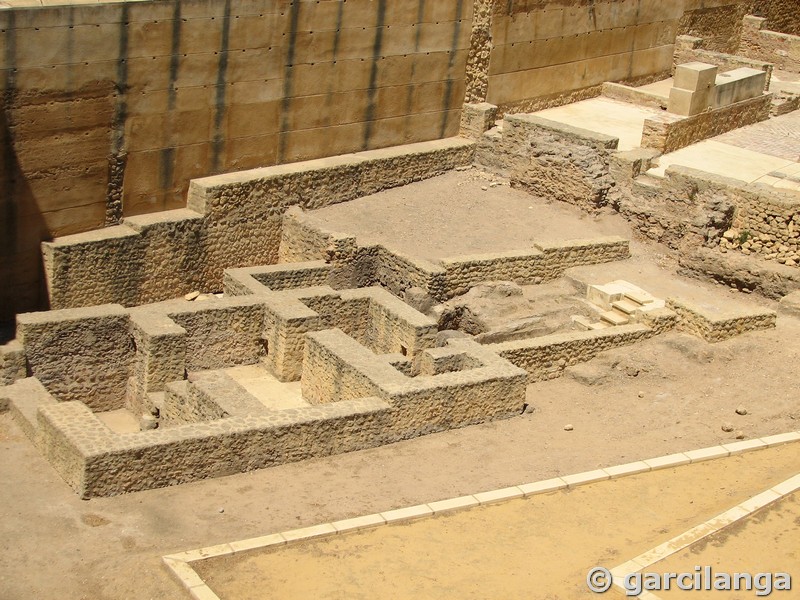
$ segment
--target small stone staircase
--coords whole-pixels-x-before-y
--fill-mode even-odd
[[[665,307],[665,302],[655,297],[638,287],[621,279],[602,285],[589,285],[587,291],[587,299],[598,311],[599,320],[595,321],[583,316],[573,316],[572,319],[577,328],[584,330],[599,330],[638,321],[642,313]]]

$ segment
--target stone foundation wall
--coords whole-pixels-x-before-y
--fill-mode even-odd
[[[520,285],[536,284],[555,279],[561,276],[566,269],[578,266],[623,260],[630,256],[628,241],[621,238],[610,237],[588,240],[575,240],[552,244],[534,243],[534,248],[527,251],[520,251],[464,257],[443,260],[442,264],[446,271],[448,286],[448,295],[453,296],[465,293],[473,286],[485,281],[513,281]]]
[[[367,398],[359,400],[297,410],[291,415],[279,412],[258,417],[234,417],[198,424],[191,424],[135,434],[115,435],[103,425],[80,403],[63,403],[41,410],[42,443],[40,447],[48,460],[71,487],[84,498],[108,496],[233,474],[250,470],[371,447],[395,441],[396,435],[386,429],[386,404],[376,399]]]
[[[17,380],[26,376],[26,365],[25,356],[22,344],[17,339],[0,347],[0,386],[5,385],[9,385]]]
[[[752,59],[767,61],[773,63],[775,67],[783,70],[800,73],[800,31],[795,31],[794,35],[767,30],[768,20],[763,18],[748,16],[744,20],[740,46],[737,52]],[[800,17],[796,17],[797,25],[796,29],[800,29]],[[796,11],[800,13],[800,6],[796,6]]]
[[[595,331],[579,331],[495,344],[490,344],[488,347],[515,365],[528,371],[528,384],[557,378],[561,376],[565,368],[591,359],[602,351],[635,343],[653,336],[655,332],[649,327],[639,324],[631,324]]]
[[[449,139],[225,175],[192,181],[189,208],[127,219],[121,225],[87,233],[64,237],[43,245],[43,249],[51,306],[56,309],[114,302],[129,306],[162,300],[197,290],[209,292],[222,291],[224,268],[276,263],[279,257],[283,212],[292,205],[314,208],[348,200],[436,175],[472,161],[474,144],[462,139]]]
[[[698,142],[744,126],[769,119],[770,113],[772,94],[765,94],[760,97],[750,99],[688,117],[683,117],[670,113],[661,114],[645,119],[641,145],[644,148],[652,148],[664,153],[672,152]]]
[[[609,172],[609,159],[611,152],[617,148],[618,139],[573,127],[531,115],[506,115],[501,133],[490,133],[481,138],[476,153],[476,161],[479,165],[509,176],[512,184],[538,197],[557,200],[579,206],[589,212],[608,204],[608,195],[615,183]]]
[[[772,31],[788,34],[800,36],[800,6],[796,0],[753,0],[747,4],[747,13],[756,16],[766,18],[766,28]]]
[[[282,247],[293,248],[306,247],[310,259],[319,254],[319,247],[331,248],[330,240],[341,241],[336,252],[328,252],[331,257],[329,281],[336,287],[353,287],[379,285],[400,298],[407,289],[414,287],[424,290],[439,302],[465,292],[477,283],[493,280],[510,280],[522,285],[534,284],[559,277],[566,269],[577,266],[622,260],[629,257],[629,241],[613,236],[582,240],[567,240],[555,243],[533,243],[531,249],[473,256],[463,256],[431,261],[408,256],[383,246],[358,246],[357,239],[321,229],[299,210],[287,212],[286,219],[292,224],[284,229]],[[294,235],[299,236],[300,242],[291,239]],[[309,245],[308,240],[317,240]]]
[[[103,411],[121,408],[125,405],[126,387],[133,363],[135,349],[130,331],[130,315],[119,305],[93,308],[22,314],[18,318],[18,341],[24,348],[27,371],[41,382],[50,394],[61,402],[82,401],[93,411]]]
[[[740,199],[731,230],[722,238],[721,247],[740,251],[746,254],[757,254],[769,259],[791,266],[800,265],[800,197],[790,194],[772,193],[766,189],[754,190],[740,190],[738,194]]]
[[[729,53],[734,53],[737,49],[742,27],[742,19],[747,11],[746,1],[716,0],[685,0],[684,5],[684,13],[680,18],[677,30],[678,34],[704,38],[706,50]]]
[[[644,178],[639,176],[641,169],[647,169],[648,159],[640,151],[616,154],[611,169],[618,182],[615,206],[644,236],[669,246],[681,254],[681,262],[688,272],[703,273],[727,284],[751,291],[758,290],[770,297],[779,297],[798,287],[797,267],[800,262],[800,200],[795,192],[740,182],[685,167],[669,167],[664,179]],[[747,264],[735,259],[743,255],[755,254],[774,262],[761,265]]]
[[[688,332],[709,342],[720,342],[742,334],[746,332],[774,328],[776,319],[776,312],[768,310],[754,311],[741,314],[728,314],[719,311],[712,307],[706,307],[698,305],[686,300],[668,299],[667,306],[678,315],[676,329]]]
[[[197,424],[225,418],[231,416],[222,409],[218,402],[202,393],[194,386],[190,386],[184,381],[169,383],[166,390],[167,399],[160,408],[159,428],[168,428],[188,424]]]

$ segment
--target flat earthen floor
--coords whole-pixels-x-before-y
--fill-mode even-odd
[[[401,252],[419,257],[431,259],[529,249],[536,242],[550,242],[615,235],[630,239],[631,229],[627,222],[617,215],[591,216],[567,205],[537,199],[522,191],[509,187],[507,180],[472,169],[467,171],[452,172],[424,181],[309,212],[309,220],[326,229],[356,235],[360,243],[383,243]]]
[[[575,599],[594,597],[585,584],[587,572],[596,565],[612,569],[800,472],[800,444],[796,443],[737,456],[627,477],[533,497],[457,511],[403,524],[396,524],[192,563],[194,568],[222,600],[257,600],[269,589],[272,597],[288,600],[308,598],[346,599],[367,598],[552,598]],[[791,496],[715,536],[709,543],[698,542],[685,551],[644,570],[692,572],[695,564],[712,565],[716,571],[765,572],[796,572],[795,544],[800,528],[797,498]]]

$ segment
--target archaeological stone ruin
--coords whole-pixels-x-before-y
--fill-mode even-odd
[[[8,0],[0,3],[3,75],[2,194],[0,198],[0,410],[8,411],[61,478],[82,498],[119,495],[353,451],[527,413],[534,388],[606,352],[679,331],[714,345],[755,331],[768,332],[800,311],[800,11],[797,2],[730,0],[444,0],[155,0],[85,3]],[[500,192],[517,193],[581,213],[568,227],[530,226],[524,239],[499,233],[480,250],[466,251],[430,223],[439,216],[411,211],[407,221],[386,219],[380,234],[361,231],[357,218],[333,227],[324,219],[359,200],[379,205],[389,190],[404,194],[455,194],[464,207]],[[627,267],[644,246],[674,261],[680,276],[720,284],[718,296],[662,288]],[[610,215],[627,224],[629,235],[608,234],[591,224]],[[402,244],[410,231],[442,244],[441,252]],[[475,239],[488,238],[491,217],[468,224]]]

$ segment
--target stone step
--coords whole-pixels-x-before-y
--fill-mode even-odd
[[[611,326],[610,324],[601,321],[601,322],[592,323],[589,325],[589,329],[594,331],[595,330],[600,330],[605,329]]]
[[[623,325],[629,323],[629,318],[623,313],[619,311],[614,309],[609,311],[604,312],[601,316],[601,320],[615,326],[619,325]]]
[[[641,306],[654,302],[655,298],[650,294],[642,290],[638,291],[635,290],[625,291],[625,298]]]
[[[15,420],[28,438],[38,445],[38,434],[39,430],[38,413],[40,407],[57,404],[57,400],[48,392],[40,381],[34,377],[30,377],[19,380],[10,386],[3,388],[3,393],[10,401],[10,411]]]
[[[612,281],[611,283],[600,285],[589,285],[587,289],[587,300],[596,305],[606,309],[610,309],[611,304],[615,301],[621,300],[624,296],[626,290]]]
[[[581,315],[572,315],[571,319],[576,329],[585,331],[591,329],[592,322],[588,318]]]
[[[615,301],[611,303],[612,308],[617,310],[627,315],[632,315],[641,309],[642,304],[637,303],[630,300],[626,298],[621,300]]]

